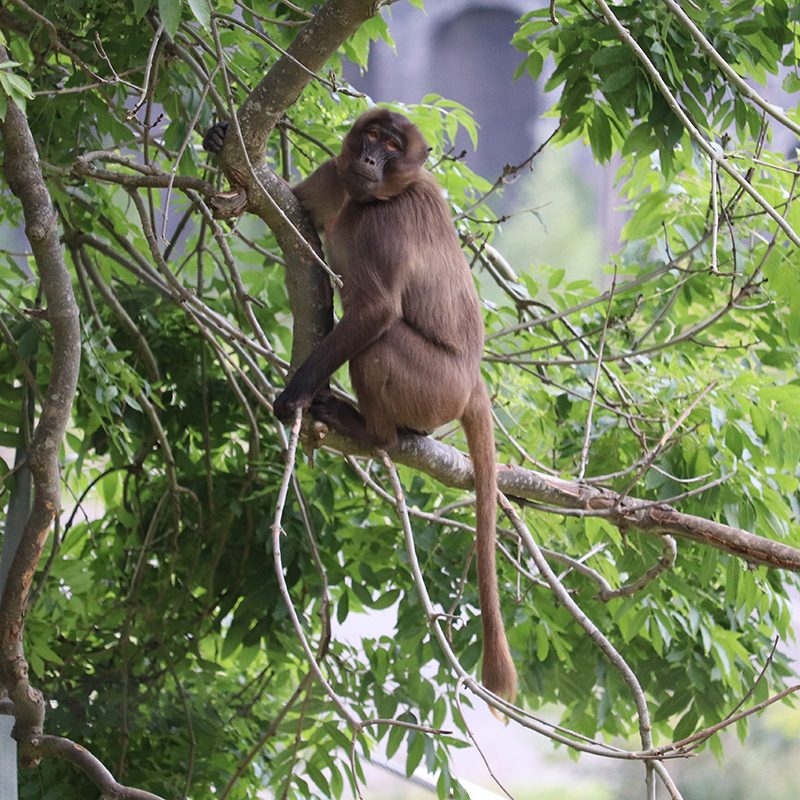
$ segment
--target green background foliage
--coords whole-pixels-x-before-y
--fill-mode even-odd
[[[130,268],[150,253],[126,188],[71,173],[77,154],[97,148],[142,160],[142,122],[152,126],[147,159],[167,172],[215,178],[197,135],[216,117],[192,62],[215,66],[207,9],[201,2],[53,2],[33,5],[56,25],[67,52],[55,53],[44,25],[6,36],[13,63],[0,66],[0,87],[15,100],[27,94],[27,111],[57,209],[82,308],[83,361],[73,421],[64,446],[65,516],[46,555],[25,632],[32,677],[49,698],[48,730],[80,741],[103,758],[121,779],[171,798],[220,796],[240,763],[244,768],[227,797],[250,798],[265,784],[279,796],[330,798],[348,791],[350,738],[318,683],[290,700],[309,669],[277,589],[270,532],[286,446],[275,421],[258,403],[237,393],[254,368],[230,342],[213,347],[187,312]],[[621,245],[599,280],[613,292],[600,296],[595,282],[574,279],[568,262],[518,272],[518,281],[500,283],[477,264],[477,280],[493,287],[486,308],[486,377],[505,436],[498,430],[499,462],[543,465],[566,477],[578,476],[600,342],[605,354],[594,411],[586,479],[654,501],[667,500],[722,477],[713,487],[679,500],[679,509],[798,546],[798,463],[800,459],[797,254],[753,202],[720,177],[719,201],[727,210],[711,259],[710,169],[633,57],[592,9],[567,1],[558,6],[558,28],[539,10],[523,17],[514,43],[526,54],[520,81],[538,77],[553,63],[547,86],[560,92],[550,112],[564,121],[557,141],[584,140],[600,162],[617,155],[627,219]],[[363,715],[439,726],[455,717],[452,674],[430,636],[391,506],[370,490],[340,456],[321,452],[312,464],[301,458],[285,518],[282,556],[291,595],[334,688]],[[791,667],[779,653],[757,683],[776,636],[790,636],[789,575],[681,540],[675,565],[632,597],[599,600],[597,582],[568,568],[562,580],[590,617],[624,654],[644,685],[659,743],[681,738],[722,718],[753,688],[752,703],[783,687]],[[501,558],[500,571],[509,635],[526,705],[589,737],[628,739],[636,734],[634,703],[622,680],[547,587],[526,580],[517,593],[514,565]],[[723,147],[797,230],[796,173],[763,166],[784,161],[758,145],[763,116],[728,85],[659,2],[630,3],[614,7],[699,126]],[[0,263],[4,339],[0,354],[0,445],[20,446],[35,387],[44,392],[51,358],[50,328],[28,310],[42,302],[30,266],[9,244]],[[783,65],[786,88],[797,87],[798,11],[777,0],[762,4],[709,2],[691,15],[733,67],[759,82]],[[452,646],[467,669],[477,672],[480,650],[471,533],[455,524],[414,519],[415,536],[431,598],[454,615]],[[567,517],[532,506],[524,517],[543,546],[585,561],[614,588],[638,578],[662,556],[660,540],[632,529],[623,533],[601,517]],[[366,102],[312,80],[269,143],[269,161],[281,170],[280,136],[287,136],[297,179],[327,158]],[[463,237],[490,241],[494,226],[460,218],[491,186],[457,160],[443,158],[459,127],[478,135],[466,108],[431,95],[418,105],[396,106],[422,128]],[[168,264],[178,279],[236,327],[248,328],[220,253],[189,199],[173,191],[169,219],[188,221],[169,245]],[[281,355],[288,357],[292,323],[274,239],[262,224],[245,220],[227,239],[259,322]],[[448,751],[464,742],[462,730],[441,738],[381,725],[359,735],[357,755],[364,758],[381,742],[389,756],[404,749],[408,773],[422,763],[438,776],[440,796],[466,797],[448,770]],[[237,105],[279,55],[265,41],[239,27],[221,29]],[[23,777],[22,798],[84,799],[93,791],[67,764],[48,761]],[[465,497],[406,468],[400,472],[410,506],[434,512]],[[132,120],[127,114],[139,96],[157,13],[175,43],[159,52],[152,102]],[[371,40],[391,38],[385,19],[367,23],[330,63],[336,72],[345,58],[366,68]],[[279,47],[289,46],[304,15],[280,3],[268,3],[263,32]],[[383,611],[381,633],[352,644],[329,627],[373,609]],[[138,328],[159,370],[151,375],[140,343],[79,264],[86,257]],[[642,459],[701,392],[707,392],[647,470]],[[173,475],[140,398],[154,405],[174,461]],[[9,192],[2,192],[0,214],[10,228],[20,224],[20,209]],[[281,387],[284,378],[272,364],[262,366],[263,393]],[[160,226],[165,192],[145,195]],[[446,520],[470,524],[472,510],[455,505]],[[94,86],[76,56],[102,76],[121,76]],[[368,463],[373,480],[386,483],[382,466]],[[233,14],[234,4],[221,1],[213,10]],[[91,45],[97,32],[108,61]]]

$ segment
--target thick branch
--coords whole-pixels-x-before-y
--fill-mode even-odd
[[[246,193],[248,209],[262,218],[274,233],[286,259],[287,288],[294,318],[292,364],[296,366],[303,361],[317,343],[332,328],[332,291],[328,280],[317,261],[322,252],[317,235],[287,184],[263,163],[268,136],[285,110],[295,101],[314,73],[321,69],[331,56],[382,4],[377,0],[329,0],[299,33],[285,55],[280,58],[246,100],[237,115],[238,125],[231,125],[221,156],[221,165],[233,182],[243,187]]]
[[[700,542],[744,559],[750,563],[800,572],[800,550],[789,545],[708,519],[680,512],[668,505],[627,497],[620,499],[620,495],[612,491],[558,478],[521,467],[500,465],[498,469],[498,489],[507,495],[534,501],[557,513],[559,508],[602,517],[622,529],[635,528],[653,534],[667,534]],[[405,436],[388,453],[394,461],[428,474],[446,485],[459,488],[471,488],[474,482],[471,461],[457,449],[428,437]],[[323,445],[348,454],[367,454],[352,442],[333,432],[327,432]]]
[[[140,789],[125,786],[117,782],[109,770],[91,753],[83,747],[68,739],[54,736],[42,736],[34,739],[30,745],[31,749],[39,758],[52,757],[60,758],[68,761],[81,770],[95,785],[102,792],[102,797],[108,800],[164,800],[159,796]]]
[[[263,164],[256,171],[260,185],[253,182],[247,191],[250,210],[262,218],[273,232],[286,262],[286,286],[293,317],[293,331],[291,363],[295,368],[301,364],[320,340],[330,331],[333,325],[333,293],[330,281],[308,248],[311,244],[319,257],[322,253],[322,247],[317,234],[287,183]],[[265,188],[268,194],[262,192],[260,186]]]
[[[254,164],[263,159],[267,138],[285,110],[294,103],[302,90],[335,52],[364,22],[375,14],[382,3],[378,0],[329,0],[300,31],[285,55],[279,59],[245,101],[237,115],[246,147]],[[227,141],[225,149],[236,147],[233,142]]]
[[[9,101],[2,129],[5,153],[5,174],[11,190],[21,201],[28,236],[47,303],[47,318],[52,327],[53,343],[52,369],[46,395],[28,453],[28,464],[35,484],[33,505],[9,573],[0,605],[0,679],[14,704],[16,721],[15,736],[23,741],[43,731],[44,705],[41,693],[30,685],[22,643],[24,620],[32,580],[53,519],[60,509],[60,477],[58,453],[69,419],[77,382],[80,359],[80,340],[78,311],[60,243],[52,202],[43,178],[37,152],[26,117],[14,103]],[[8,58],[6,51],[0,46],[0,60]]]

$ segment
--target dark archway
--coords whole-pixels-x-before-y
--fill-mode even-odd
[[[510,42],[515,29],[516,12],[509,8],[477,6],[468,9],[438,26],[433,35],[430,69],[430,90],[460,102],[472,110],[480,126],[479,137],[481,145],[478,153],[472,153],[466,135],[456,143],[459,149],[468,149],[467,163],[480,174],[492,179],[498,175],[506,163],[517,163],[528,157],[533,139],[532,127],[541,109],[539,92],[530,81],[513,81],[513,75],[522,58]]]

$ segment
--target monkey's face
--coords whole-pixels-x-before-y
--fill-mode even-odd
[[[401,115],[384,109],[373,109],[360,117],[344,139],[342,153],[339,158],[339,170],[351,198],[359,202],[370,202],[376,200],[387,200],[404,191],[415,178],[427,156],[428,148],[419,130],[407,119]]]

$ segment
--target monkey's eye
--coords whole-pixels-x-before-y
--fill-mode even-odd
[[[373,129],[371,129],[366,132],[367,139],[372,142],[376,142],[379,138],[379,135],[377,131]]]
[[[386,149],[390,152],[398,152],[401,148],[400,143],[393,139],[389,139],[386,144]]]

